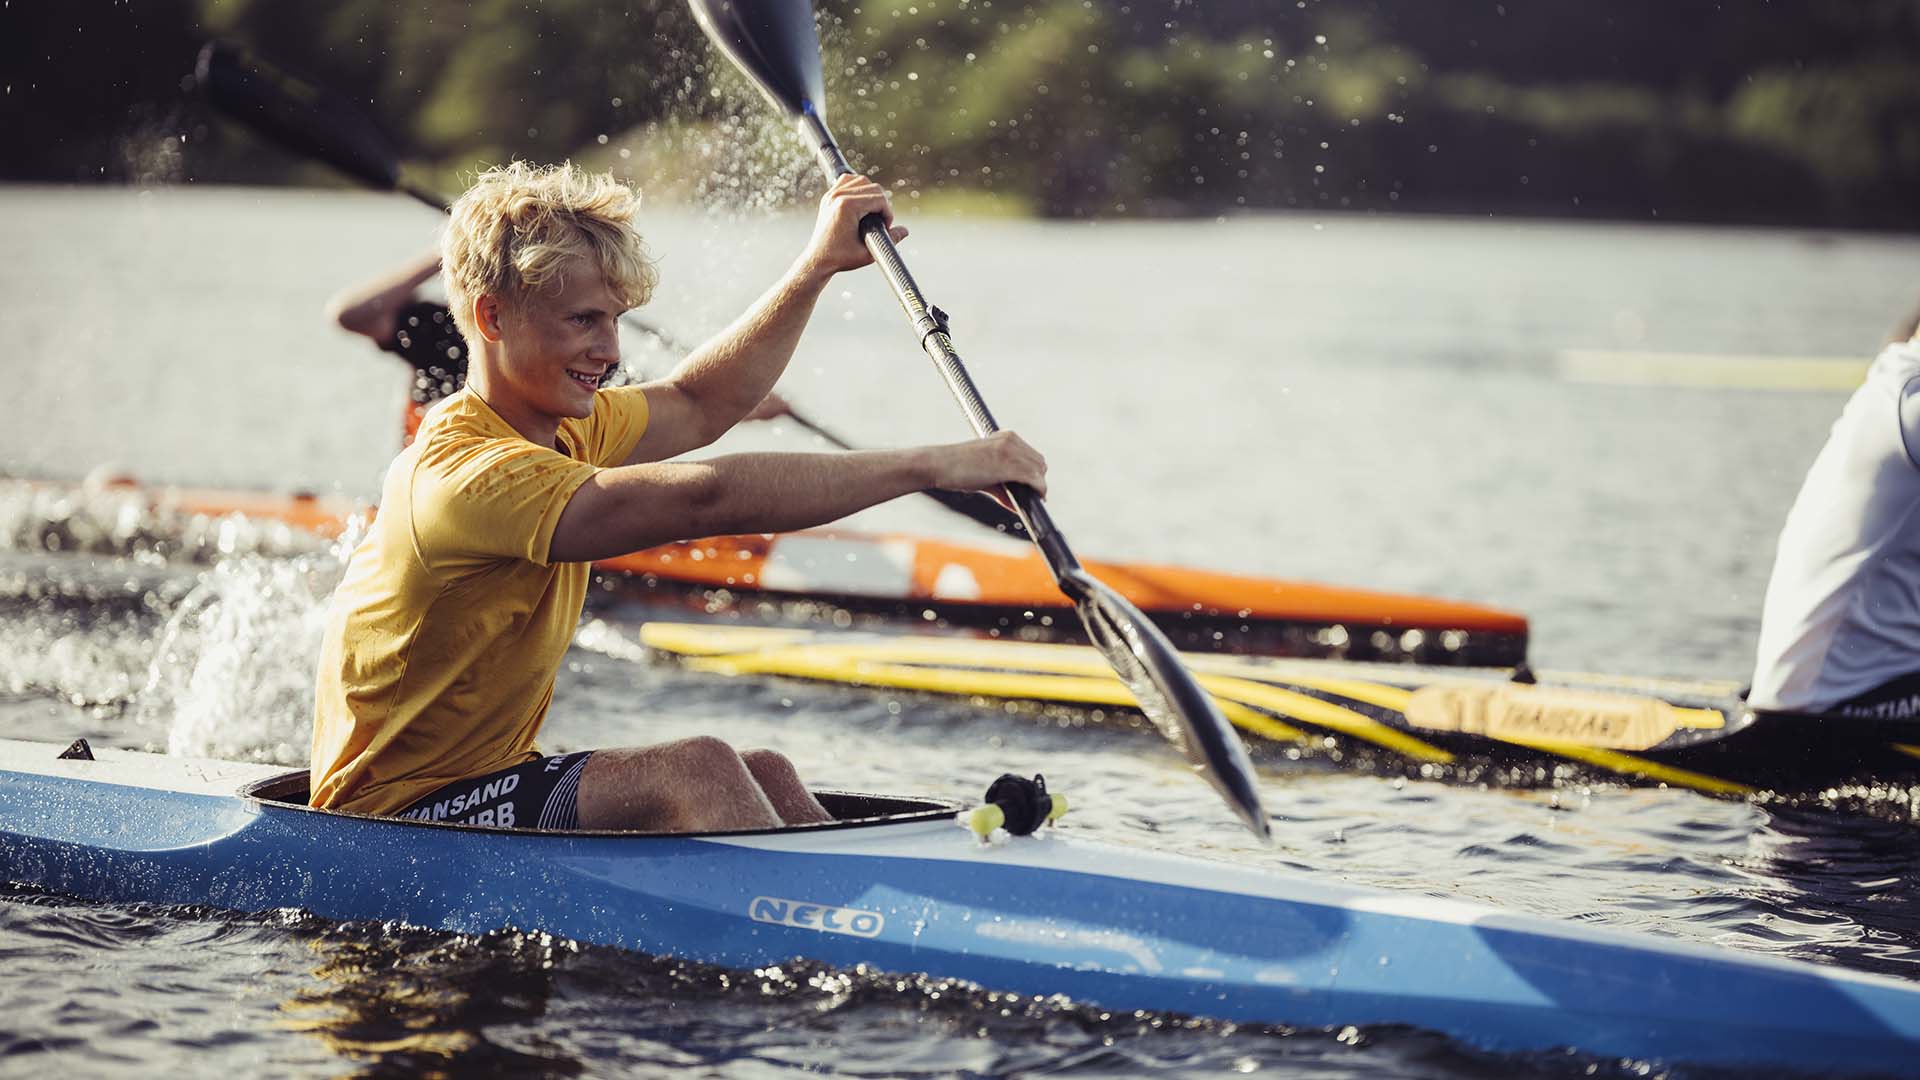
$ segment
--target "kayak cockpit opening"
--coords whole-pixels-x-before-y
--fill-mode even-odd
[[[949,820],[968,807],[959,801],[831,791],[814,791],[816,797],[835,819],[828,823],[751,831],[757,833],[814,831],[930,820]],[[270,807],[337,816],[386,821],[405,827],[444,828],[530,835],[561,835],[551,830],[481,826],[381,817],[334,810],[317,810],[308,806],[310,773],[306,770],[288,772],[241,786],[240,796]],[[614,833],[577,830],[565,835],[662,835],[630,832]],[[710,834],[676,833],[671,835],[689,836]]]

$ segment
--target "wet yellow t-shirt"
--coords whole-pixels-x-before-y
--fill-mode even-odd
[[[451,396],[429,413],[414,442],[394,460],[384,482],[379,513],[330,601],[318,674],[312,752],[311,805],[379,814],[397,811],[445,784],[519,764],[536,756],[535,738],[549,705],[557,671],[582,613],[589,563],[548,563],[553,528],[576,489],[601,468],[619,464],[632,452],[648,422],[647,400],[637,387],[600,391],[591,418],[561,422],[557,449],[540,447],[519,435],[470,389]]]

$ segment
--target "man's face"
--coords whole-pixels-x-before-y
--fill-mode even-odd
[[[618,317],[625,309],[606,283],[596,264],[576,259],[567,265],[562,286],[556,291],[534,291],[517,303],[499,307],[499,329],[506,389],[527,408],[550,417],[590,417],[599,382],[619,363]]]

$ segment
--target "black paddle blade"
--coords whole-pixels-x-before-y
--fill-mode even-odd
[[[298,155],[318,157],[344,173],[385,191],[399,188],[399,160],[372,122],[346,99],[274,69],[235,44],[215,40],[201,50],[196,67],[196,82],[215,107],[271,141]]]
[[[1243,745],[1212,698],[1185,667],[1162,632],[1125,598],[1103,583],[1075,568],[1060,584],[1073,600],[1089,636],[1135,697],[1143,712],[1220,794],[1255,835],[1267,840],[1271,831],[1254,780],[1253,768]]]
[[[689,0],[694,16],[707,36],[747,76],[779,110],[791,116],[811,114],[824,120],[825,103],[817,32],[810,0]]]

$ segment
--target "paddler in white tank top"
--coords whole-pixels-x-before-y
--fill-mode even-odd
[[[1755,708],[1876,719],[1920,718],[1920,335],[1918,310],[1870,366],[1865,382],[1851,397],[1812,466],[1783,528],[1764,606],[1757,661],[1749,701]]]

